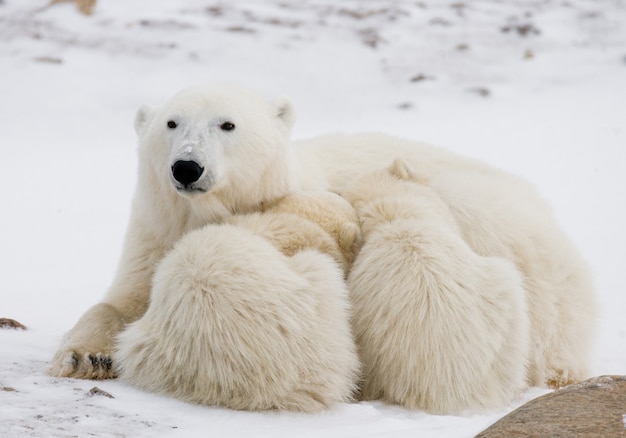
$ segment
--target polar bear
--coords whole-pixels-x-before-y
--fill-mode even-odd
[[[416,169],[421,180],[428,181],[428,186],[448,207],[460,229],[462,237],[476,254],[485,257],[498,257],[513,262],[522,274],[528,305],[534,309],[530,325],[531,346],[527,376],[528,384],[557,388],[588,377],[597,319],[597,305],[590,269],[577,249],[559,226],[549,206],[530,184],[521,178],[472,159],[435,147],[378,134],[322,136],[299,143],[297,149],[301,162],[310,164],[312,174],[325,181],[329,190],[343,194],[350,183],[370,172],[380,170],[382,163],[390,163],[401,157],[412,169]]]
[[[502,258],[477,256],[463,239],[461,229],[449,207],[404,160],[395,160],[390,167],[366,174],[347,186],[342,195],[355,206],[360,216],[365,242],[347,279],[354,308],[353,326],[364,370],[362,394],[364,399],[378,399],[439,413],[448,413],[470,408],[495,407],[505,405],[524,387],[529,345],[529,321],[522,275],[511,261]]]
[[[434,147],[381,134],[330,135],[293,143],[288,138],[295,114],[290,103],[283,99],[268,101],[251,91],[233,85],[213,84],[183,90],[159,108],[144,106],[137,111],[135,126],[139,139],[139,164],[137,184],[120,264],[112,284],[101,303],[88,310],[68,333],[52,361],[51,375],[84,378],[107,378],[116,376],[111,359],[116,337],[126,325],[140,318],[147,310],[152,277],[159,262],[184,234],[233,215],[258,211],[285,195],[304,190],[325,190],[341,193],[351,181],[392,162],[396,158],[402,158],[429,181],[428,185],[448,207],[460,229],[462,238],[477,256],[499,257],[514,263],[525,276],[523,280],[528,299],[546,304],[530,328],[530,338],[550,347],[549,352],[532,349],[529,353],[529,381],[533,384],[550,384],[555,386],[584,377],[589,362],[595,315],[595,302],[589,272],[580,255],[558,226],[548,206],[530,185],[521,179],[474,160]],[[433,343],[449,341],[444,334]]]
[[[285,196],[272,203],[262,206],[262,213],[239,215],[225,218],[223,222],[247,227],[268,240],[285,255],[291,256],[304,249],[314,247],[321,252],[332,256],[339,264],[347,275],[361,244],[361,232],[356,211],[346,200],[331,192],[319,191],[304,191]]]
[[[96,379],[116,377],[110,361],[115,337],[126,325],[142,316],[147,308],[153,274],[158,263],[184,234],[237,213],[260,211],[261,206],[298,190],[298,162],[289,143],[289,134],[294,118],[292,106],[287,100],[279,99],[269,102],[250,90],[227,84],[214,84],[206,87],[192,88],[181,91],[160,108],[144,105],[137,111],[134,124],[139,140],[138,174],[131,214],[118,270],[103,301],[89,309],[66,335],[52,362],[50,374],[57,376]]]
[[[395,160],[389,167],[365,174],[346,186],[341,194],[354,205],[360,216],[365,243],[349,274],[348,282],[354,307],[353,326],[364,369],[363,398],[384,400],[437,413],[452,413],[467,409],[503,406],[526,386],[548,384],[555,387],[583,378],[587,373],[589,331],[593,326],[593,300],[590,294],[589,274],[583,261],[560,232],[548,222],[536,228],[523,217],[517,218],[519,230],[511,229],[508,234],[497,232],[501,222],[515,224],[514,209],[507,210],[507,197],[495,198],[481,206],[470,195],[490,188],[487,181],[470,172],[464,182],[463,173],[454,170],[454,178],[444,172],[431,173],[430,178],[415,171],[403,160]],[[471,209],[479,209],[485,215],[483,227],[491,227],[492,233],[473,234],[482,226],[473,222]],[[454,203],[449,196],[452,191],[457,197]]]
[[[334,403],[350,401],[356,389],[360,365],[350,327],[349,303],[344,274],[359,245],[358,217],[348,203],[337,195],[306,192],[285,197],[262,213],[230,217],[222,225],[208,225],[183,237],[159,264],[155,274],[149,306],[144,316],[129,325],[119,336],[114,362],[120,378],[142,388],[176,397],[185,401],[248,410],[286,409],[308,412],[318,411]]]

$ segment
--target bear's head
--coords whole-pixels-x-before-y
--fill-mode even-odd
[[[358,210],[367,205],[379,199],[389,199],[393,197],[406,195],[416,191],[420,190],[417,184],[424,185],[428,182],[426,178],[415,171],[404,159],[398,158],[393,161],[389,166],[365,173],[348,184],[344,189],[341,194],[352,205]]]
[[[380,225],[397,220],[423,221],[430,220],[446,224],[452,227],[457,227],[448,207],[436,192],[431,188],[429,179],[424,175],[418,172],[404,159],[398,158],[387,167],[366,173],[348,184],[341,194],[347,200],[353,205],[359,215],[361,230],[366,236]]]
[[[359,226],[359,220],[355,210],[346,200],[334,193],[318,191],[307,191],[294,193],[283,198],[265,208],[265,213],[287,214],[296,216],[314,224],[326,234],[330,236],[337,245],[341,255],[336,257],[346,272],[352,264],[361,245],[361,234]],[[294,225],[299,226],[301,231],[305,229],[302,223]],[[296,229],[293,233],[300,233]]]
[[[189,201],[193,211],[205,213],[207,220],[214,220],[225,214],[258,210],[262,202],[271,201],[297,189],[297,163],[290,148],[289,137],[294,118],[293,108],[287,100],[267,101],[252,91],[230,84],[215,84],[207,86],[198,86],[181,91],[160,108],[144,105],[136,112],[135,128],[140,140],[140,170],[148,170],[150,190],[155,190],[154,184],[171,194],[180,195]]]

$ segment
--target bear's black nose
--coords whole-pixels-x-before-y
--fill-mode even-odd
[[[204,168],[194,161],[184,161],[177,161],[171,166],[172,174],[175,180],[186,186],[195,182],[199,179],[203,172]]]

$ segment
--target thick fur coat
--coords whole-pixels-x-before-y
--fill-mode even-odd
[[[529,321],[522,277],[513,264],[501,258],[476,255],[462,238],[461,231],[447,205],[419,178],[413,176],[406,163],[397,159],[390,167],[364,176],[348,186],[344,194],[356,207],[361,219],[365,243],[350,273],[348,281],[354,312],[353,324],[364,370],[363,399],[378,399],[439,413],[452,412],[467,408],[502,406],[524,387],[529,345]]]
[[[256,93],[223,83],[184,90],[161,107],[141,106],[134,121],[139,136],[139,167],[135,195],[119,268],[103,301],[89,309],[68,333],[53,359],[49,373],[60,377],[115,378],[117,368],[112,357],[118,335],[129,324],[142,318],[149,306],[153,277],[155,294],[165,300],[181,299],[180,318],[193,314],[202,317],[188,299],[190,295],[166,298],[166,290],[183,280],[174,268],[184,266],[184,253],[196,247],[185,236],[202,229],[197,236],[218,245],[220,238],[207,236],[223,229],[206,225],[228,222],[231,216],[260,212],[292,193],[310,189],[346,193],[360,212],[366,239],[364,251],[348,276],[357,302],[354,315],[361,342],[371,335],[370,354],[381,358],[364,366],[370,379],[365,387],[366,396],[446,413],[464,408],[504,404],[520,386],[520,366],[511,357],[527,358],[524,380],[527,384],[557,386],[586,377],[594,330],[595,302],[588,267],[555,221],[550,209],[531,186],[519,178],[442,149],[381,134],[331,135],[291,144],[289,134],[295,116],[291,104],[283,99],[268,102]],[[224,257],[231,263],[239,256],[234,241],[242,246],[248,242],[267,259],[249,262],[275,273],[275,280],[263,277],[261,282],[279,281],[285,287],[307,277],[308,268],[297,268],[306,253],[336,258],[345,251],[335,248],[334,254],[327,244],[297,253],[291,258],[279,252],[269,238],[233,240]],[[379,187],[366,183],[372,172],[381,171],[399,157],[420,175],[421,185],[411,180]],[[396,330],[400,344],[378,344],[386,327]],[[210,289],[215,285],[197,272],[205,259],[184,272],[198,273],[199,289]],[[376,376],[389,369],[397,373],[383,393],[380,388],[387,384]],[[394,299],[412,303],[392,318]],[[385,221],[369,210],[379,201]],[[529,329],[526,342],[519,328],[528,323]],[[381,307],[375,309],[367,304],[367,294]],[[393,356],[404,362],[388,368]],[[196,333],[188,332],[192,343]]]
[[[356,214],[345,200],[336,195],[304,193],[286,197],[263,213],[230,217],[227,224],[209,225],[186,235],[160,263],[154,278],[150,304],[145,315],[120,334],[114,360],[120,378],[142,388],[172,396],[186,401],[250,410],[285,409],[311,412],[352,399],[359,374],[359,362],[349,324],[350,306],[344,279],[345,253],[353,254],[360,241]]]

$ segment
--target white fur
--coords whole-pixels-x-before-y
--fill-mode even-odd
[[[215,84],[210,86],[190,88],[182,91],[159,109],[143,104],[135,118],[135,128],[139,137],[139,161],[137,185],[122,255],[116,275],[103,301],[87,311],[67,335],[53,359],[49,372],[54,376],[85,378],[102,378],[115,377],[114,369],[110,366],[115,337],[126,324],[139,318],[146,311],[154,269],[159,261],[184,233],[234,214],[260,210],[261,206],[296,190],[299,168],[289,144],[289,134],[294,118],[292,106],[284,99],[268,102],[249,90],[226,84]],[[205,172],[212,174],[211,190],[205,193],[188,193],[177,191],[170,178],[173,151],[185,150],[190,138],[195,142],[195,154],[204,161]],[[235,130],[227,132],[220,130],[218,124],[226,120],[235,122]],[[176,120],[179,126],[173,131],[167,127],[168,120]]]
[[[430,188],[411,181],[406,166],[393,164],[404,171],[400,174],[385,169],[359,179],[347,187],[344,196],[354,203],[361,218],[365,242],[348,278],[354,310],[353,324],[364,369],[363,398],[379,399],[440,413],[456,412],[462,409],[500,406],[508,402],[524,386],[529,342],[526,302],[521,276],[512,263],[503,259],[476,255],[465,242],[448,208]]]
[[[52,375],[97,378],[112,377],[114,373],[108,365],[116,336],[125,325],[138,319],[146,311],[154,267],[185,233],[234,214],[260,210],[263,204],[300,189],[330,189],[339,193],[352,181],[365,173],[384,167],[399,156],[427,180],[430,188],[449,210],[450,217],[442,220],[450,228],[420,226],[430,238],[422,244],[443,264],[436,278],[444,281],[469,275],[466,282],[477,295],[471,300],[480,302],[480,284],[513,282],[513,274],[506,274],[513,263],[521,274],[529,312],[530,340],[528,383],[535,384],[549,382],[555,385],[584,377],[587,371],[594,319],[594,302],[587,268],[578,253],[557,225],[548,207],[527,184],[519,179],[480,163],[443,150],[383,135],[326,136],[297,144],[297,155],[292,154],[288,138],[293,116],[291,106],[286,101],[266,102],[253,93],[230,86],[217,85],[184,91],[160,108],[142,107],[136,116],[136,127],[140,140],[138,181],[123,252],[117,274],[103,302],[90,309],[69,333],[54,359],[50,371]],[[209,192],[193,194],[178,192],[172,184],[170,174],[172,156],[190,147],[211,173]],[[493,388],[476,387],[470,404],[490,404],[479,400],[503,400],[507,395],[493,395]],[[388,281],[390,300],[408,274],[414,278],[413,266],[404,264],[405,268]],[[460,265],[448,265],[447,252],[436,250],[440,241],[442,247],[467,256]],[[179,117],[179,126],[187,127],[182,136],[167,130],[166,123],[171,117]],[[229,132],[217,131],[214,126],[225,118],[234,121],[237,130]],[[504,327],[499,315],[490,315],[485,306],[476,305],[476,312]],[[398,258],[398,248],[381,237],[377,246]],[[443,333],[433,332],[431,342],[445,344],[452,341]],[[432,376],[433,387],[442,388],[450,375]],[[442,354],[441,369],[451,370],[460,365],[450,363]],[[494,311],[509,303],[493,303]],[[412,325],[414,321],[398,320],[398,324]],[[498,271],[498,275],[484,277],[491,271]],[[446,411],[442,404],[437,410]],[[440,232],[441,239],[433,239]]]
[[[349,316],[348,295],[339,266],[331,257],[314,250],[305,250],[289,257],[282,254],[264,239],[243,228],[230,225],[211,225],[186,235],[158,266],[150,303],[145,315],[121,334],[114,360],[122,378],[142,388],[170,395],[186,401],[246,410],[285,409],[317,411],[333,403],[351,400],[359,365],[348,322]]]
[[[558,387],[588,376],[597,315],[597,310],[590,270],[578,251],[559,227],[550,208],[529,184],[522,179],[479,162],[444,150],[379,134],[323,136],[299,144],[300,160],[312,166],[317,174],[325,176],[328,189],[342,193],[348,184],[366,173],[378,169],[400,157],[426,181],[432,190],[449,209],[452,221],[460,228],[461,237],[476,255],[487,257],[498,257],[513,262],[522,275],[529,313],[531,346],[527,377],[528,384]]]

